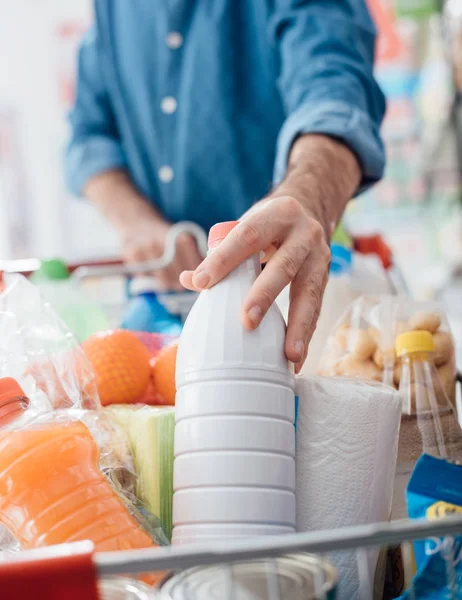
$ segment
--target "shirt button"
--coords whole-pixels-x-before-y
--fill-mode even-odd
[[[169,183],[173,180],[174,176],[174,172],[172,168],[168,165],[165,165],[159,168],[158,174],[160,181],[164,183]]]
[[[166,43],[169,48],[173,49],[177,49],[181,47],[183,43],[183,36],[178,32],[169,32],[167,35],[166,39]]]
[[[171,96],[167,96],[162,99],[161,104],[161,109],[164,114],[172,114],[176,111],[177,107],[177,102],[175,98]]]

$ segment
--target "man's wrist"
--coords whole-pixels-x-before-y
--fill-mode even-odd
[[[131,229],[140,222],[163,220],[159,212],[141,195],[132,182],[127,172],[123,170],[115,170],[100,174],[89,180],[84,191],[87,198],[96,205],[116,229],[120,232]]]
[[[340,219],[348,202],[354,194],[361,180],[361,170],[357,159],[353,152],[341,142],[327,136],[307,134],[298,138],[294,143],[290,154],[286,177],[278,187],[270,194],[269,198],[274,198],[278,196],[291,196],[297,199],[314,218],[319,221],[329,240]]]

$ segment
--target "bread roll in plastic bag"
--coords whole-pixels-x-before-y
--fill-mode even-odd
[[[401,361],[395,354],[395,344],[397,336],[408,331],[427,331],[432,334],[435,349],[433,359],[445,392],[453,403],[455,399],[455,384],[456,372],[454,343],[446,315],[435,303],[415,302],[407,298],[394,296],[362,296],[350,305],[328,336],[318,370],[318,374],[326,376],[344,376],[379,381],[399,389],[402,368]]]

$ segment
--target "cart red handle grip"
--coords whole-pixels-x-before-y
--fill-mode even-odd
[[[393,264],[393,258],[392,251],[386,243],[381,235],[377,234],[375,235],[355,237],[353,240],[354,248],[357,252],[364,254],[374,254],[379,257],[385,270],[389,270]]]
[[[68,550],[63,556],[58,553],[48,552],[51,548],[43,549],[43,557],[36,551],[21,553],[25,557],[33,555],[29,558],[16,558],[11,562],[0,563],[0,587],[2,600],[13,600],[31,598],[39,600],[100,600],[97,585],[97,573],[93,558],[93,550],[88,550],[88,543],[82,551],[82,543],[62,545]],[[58,550],[59,546],[52,547]]]

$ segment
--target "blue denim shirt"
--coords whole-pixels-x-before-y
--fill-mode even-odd
[[[298,135],[309,132],[324,133],[344,141],[357,154],[363,170],[362,188],[381,178],[384,166],[384,151],[379,131],[384,112],[384,98],[373,77],[375,31],[364,0],[95,0],[95,24],[84,39],[79,52],[77,95],[70,119],[72,134],[67,154],[67,176],[71,190],[79,196],[89,177],[112,168],[127,168],[139,190],[173,222],[188,219],[208,228],[215,222],[237,218],[284,176],[291,145]]]

